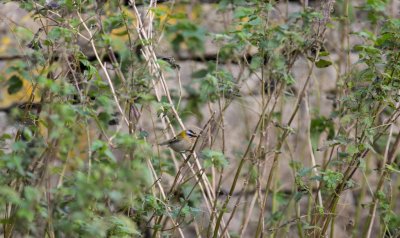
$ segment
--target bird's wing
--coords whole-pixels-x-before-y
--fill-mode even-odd
[[[162,145],[160,146],[165,145],[166,145],[178,142],[178,140],[175,136],[174,138],[168,140],[160,143],[157,145]]]

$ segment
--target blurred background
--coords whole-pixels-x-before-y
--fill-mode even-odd
[[[6,237],[346,237],[399,237],[399,190],[399,88],[400,2],[395,0],[275,1],[66,1],[8,1],[0,4],[0,195],[2,224],[0,231]],[[201,134],[196,144],[195,153],[180,154],[157,145],[185,128],[190,128]]]

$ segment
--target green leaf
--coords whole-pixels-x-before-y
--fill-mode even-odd
[[[24,128],[22,133],[25,140],[30,141],[32,140],[33,136],[33,134],[31,130],[29,129],[31,128],[26,127]]]
[[[11,134],[6,133],[0,136],[0,141],[9,140],[13,138]]]
[[[316,62],[315,65],[319,68],[325,68],[330,66],[331,64],[332,66],[332,62],[327,60],[322,59],[318,59],[320,60]]]
[[[344,176],[342,173],[333,171],[334,170],[328,170],[320,173],[323,174],[323,180],[325,181],[325,185],[328,189],[329,190],[333,190],[342,180]]]
[[[296,202],[300,201],[300,199],[304,196],[302,195],[306,195],[302,192],[296,192],[294,196],[294,198]]]
[[[319,53],[319,57],[328,56],[330,55],[330,53],[326,51],[322,51],[320,52]]]
[[[193,72],[191,76],[193,77],[191,78],[204,78],[209,72],[209,70],[207,69],[203,69]]]
[[[313,148],[317,148],[318,144],[320,140],[320,135],[325,131],[329,132],[328,133],[328,139],[332,139],[334,135],[334,126],[332,121],[327,118],[323,116],[319,116],[321,117],[314,118],[312,119],[310,127],[311,139]]]
[[[7,202],[17,205],[19,205],[21,202],[19,195],[20,194],[13,189],[7,186],[1,186],[0,189],[0,201]]]
[[[23,83],[23,81],[16,75],[14,75],[10,77],[8,81],[8,86],[9,84],[7,91],[10,94],[14,94],[18,92],[22,89]]]
[[[61,27],[55,27],[51,29],[48,33],[48,39],[52,41],[54,41],[60,38],[61,37],[61,33],[62,29]]]
[[[358,147],[356,145],[352,144],[350,144],[347,149],[347,153],[350,155],[353,155],[359,152]]]
[[[241,19],[246,17],[253,16],[254,14],[254,9],[252,8],[243,7],[239,7],[235,10],[234,15],[234,17],[237,18]]]
[[[214,166],[219,169],[221,169],[227,166],[228,165],[228,161],[226,160],[224,154],[221,152],[207,149],[202,152],[202,153],[204,157],[204,166],[205,168],[209,167]]]
[[[365,30],[366,31],[362,31],[353,33],[354,34],[369,40],[375,40],[376,36],[375,37],[375,33]]]
[[[112,228],[108,231],[107,236],[108,237],[130,237],[139,236],[140,234],[137,230],[136,224],[129,218],[121,215],[117,217],[112,217],[110,220]]]
[[[301,177],[303,177],[311,173],[311,172],[313,168],[305,167],[301,168],[298,172],[298,175]]]
[[[257,55],[253,57],[251,61],[250,68],[250,69],[255,70],[260,69],[262,65],[264,62],[263,58],[259,55]]]
[[[355,45],[353,48],[354,50],[358,52],[363,51],[369,54],[375,55],[373,54],[379,54],[381,53],[380,49],[375,48],[374,46],[366,45]]]
[[[104,151],[104,154],[110,159],[115,162],[117,161],[116,157],[114,155],[111,150],[107,149]]]
[[[398,174],[400,174],[400,170],[396,169],[393,165],[386,165],[386,169],[390,171],[390,172],[394,172]]]

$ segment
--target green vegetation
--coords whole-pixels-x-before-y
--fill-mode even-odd
[[[339,237],[344,234],[350,237],[400,237],[399,192],[400,181],[398,149],[400,145],[399,121],[400,111],[400,21],[390,10],[395,1],[383,0],[340,0],[310,1],[310,5],[280,1],[223,1],[208,5],[224,18],[223,30],[216,32],[208,29],[207,16],[211,16],[211,10],[204,10],[202,4],[185,1],[168,2],[157,5],[153,1],[131,2],[130,6],[122,1],[28,1],[13,1],[30,14],[38,29],[30,29],[0,16],[1,21],[7,22],[7,36],[19,44],[0,51],[0,55],[15,55],[5,65],[0,76],[2,99],[13,98],[14,102],[1,109],[8,111],[9,125],[17,129],[0,132],[0,233],[7,237],[263,237]],[[190,127],[194,120],[201,135],[196,144],[196,153],[179,154],[156,145],[177,131]],[[185,60],[199,63],[192,69],[182,68]],[[161,55],[162,47],[168,48],[171,55]],[[215,49],[214,55],[209,52],[210,38]],[[328,81],[333,82],[329,92],[325,86]],[[189,71],[188,78],[181,78],[181,73]],[[297,5],[298,9],[287,12],[290,6]],[[320,76],[328,72],[328,80]]]

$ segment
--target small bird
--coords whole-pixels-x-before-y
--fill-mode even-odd
[[[198,136],[193,130],[187,129],[189,130],[184,130],[182,131],[173,138],[163,142],[158,145],[167,145],[176,152],[181,153],[183,153],[191,150]]]

